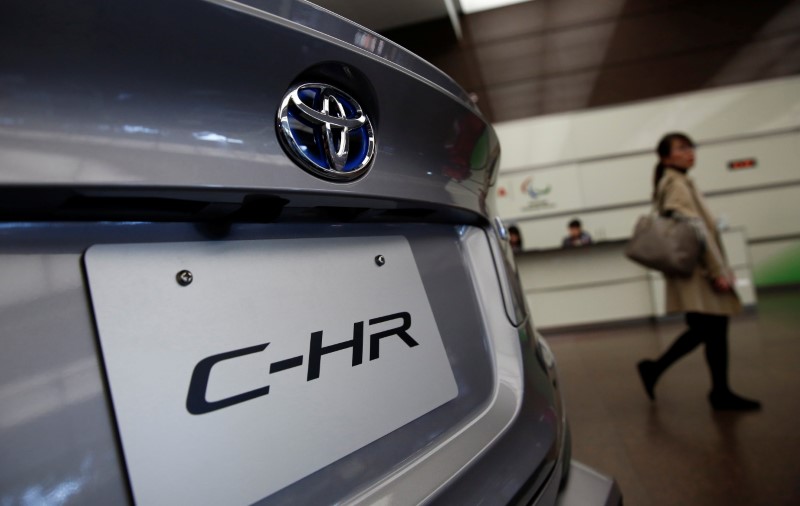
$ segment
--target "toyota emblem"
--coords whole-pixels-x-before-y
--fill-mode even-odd
[[[374,158],[375,140],[371,122],[360,106],[352,97],[335,87],[318,83],[307,83],[295,87],[286,94],[279,109],[277,119],[280,142],[287,152],[302,168],[317,176],[334,181],[351,181],[365,174]]]

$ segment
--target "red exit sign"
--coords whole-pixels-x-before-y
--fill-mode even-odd
[[[756,168],[757,164],[757,160],[754,158],[735,160],[728,162],[728,168],[731,170],[736,170]]]

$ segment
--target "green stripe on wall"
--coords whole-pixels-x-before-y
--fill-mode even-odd
[[[757,287],[773,286],[791,284],[800,284],[800,246],[795,246],[774,256],[763,262],[754,269],[754,280]]]

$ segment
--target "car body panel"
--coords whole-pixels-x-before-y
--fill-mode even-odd
[[[176,0],[167,4],[150,2],[140,4],[93,2],[85,7],[88,26],[82,28],[100,40],[82,40],[69,59],[49,47],[70,42],[65,34],[18,22],[7,36],[22,54],[7,56],[0,88],[4,98],[0,135],[5,157],[0,186],[52,186],[103,191],[122,188],[128,194],[144,195],[151,191],[239,189],[291,199],[297,191],[369,199],[363,206],[376,206],[381,199],[391,209],[399,201],[437,204],[484,215],[485,190],[493,176],[499,150],[493,129],[465,101],[417,76],[353,46],[286,20],[265,22],[255,16],[199,1]],[[358,98],[372,120],[378,141],[374,165],[380,167],[352,184],[329,183],[297,169],[281,148],[274,132],[277,106],[292,83],[304,76],[324,78]],[[139,28],[158,15],[165,26],[151,30],[146,40],[139,37]],[[283,2],[295,9],[317,11],[303,2]],[[102,65],[116,67],[97,76]],[[328,19],[332,16],[318,11],[319,18]],[[226,38],[205,35],[225,32]]]
[[[497,136],[464,91],[430,65],[381,37],[302,0],[87,2],[79,5],[52,3],[46,10],[22,1],[12,3],[0,20],[0,43],[15,50],[0,53],[0,279],[0,402],[0,497],[3,503],[57,500],[117,504],[134,501],[86,274],[85,254],[92,246],[167,243],[308,240],[399,236],[408,242],[458,387],[456,398],[262,499],[264,504],[475,502],[490,504],[539,501],[542,505],[553,501],[569,461],[567,428],[551,354],[526,315],[509,247],[494,219],[491,195],[499,158]],[[284,151],[277,138],[276,112],[292,85],[322,81],[356,98],[370,118],[376,135],[376,153],[370,171],[352,183],[321,179],[299,168]]]

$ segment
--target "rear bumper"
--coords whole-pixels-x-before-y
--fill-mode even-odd
[[[560,506],[616,506],[622,504],[622,496],[616,481],[611,477],[601,474],[589,467],[573,460],[570,467],[570,476],[566,486],[561,493],[556,504]]]

